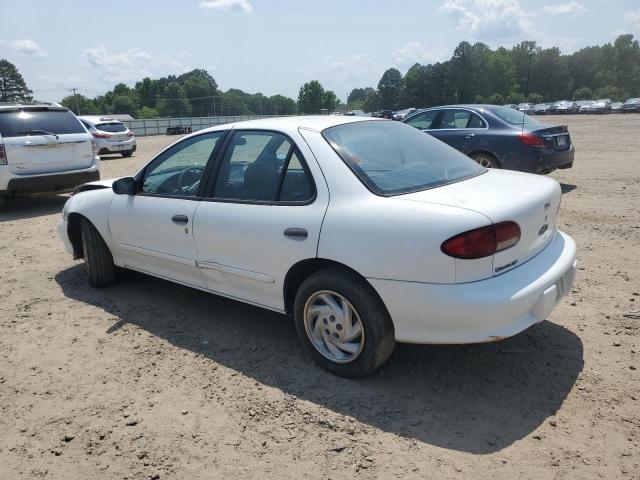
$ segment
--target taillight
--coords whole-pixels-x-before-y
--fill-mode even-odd
[[[7,165],[7,158],[5,149],[4,144],[1,144],[0,142],[0,165]]]
[[[134,135],[135,134],[131,131],[130,130],[127,134],[127,137],[133,137]]]
[[[92,133],[93,137],[102,139],[111,138],[111,135],[106,133],[102,133],[96,132],[97,133]]]
[[[92,148],[94,156],[98,154],[98,149],[97,142],[92,138],[91,140]]]
[[[529,146],[540,148],[546,147],[546,142],[545,144],[544,138],[534,133],[528,132],[519,134],[519,139],[524,143]]]
[[[466,259],[475,259],[489,256],[518,244],[521,235],[521,231],[518,224],[511,221],[507,221],[479,228],[462,233],[451,238],[444,242],[441,247],[442,252],[455,258]]]

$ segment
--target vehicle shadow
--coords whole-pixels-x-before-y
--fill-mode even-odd
[[[563,194],[568,193],[578,188],[577,185],[573,184],[569,184],[561,183],[561,190]]]
[[[58,273],[56,280],[66,296],[101,308],[119,319],[105,333],[110,334],[126,324],[136,325],[180,348],[192,351],[265,384],[363,422],[373,427],[444,448],[481,454],[498,451],[531,433],[559,409],[583,368],[583,348],[581,340],[567,329],[546,321],[511,339],[498,343],[463,346],[435,346],[399,344],[391,360],[377,373],[365,379],[349,380],[335,377],[315,365],[298,340],[291,318],[133,272],[125,272],[116,286],[99,290],[88,287],[82,264]]]
[[[107,161],[120,160],[126,158],[131,158],[135,157],[135,153],[130,157],[124,157],[123,158],[121,154],[119,154],[101,155],[100,158],[101,161]]]
[[[4,206],[0,206],[0,222],[32,218],[49,215],[61,212],[64,205],[69,196],[61,195],[49,195],[39,195],[10,197],[6,198]]]

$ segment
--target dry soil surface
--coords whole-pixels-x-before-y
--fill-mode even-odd
[[[88,287],[82,262],[72,260],[64,251],[55,229],[66,196],[46,196],[12,199],[0,213],[0,479],[53,478],[77,479],[209,478],[586,478],[640,478],[640,317],[640,269],[640,115],[552,117],[547,121],[568,123],[577,149],[575,168],[551,174],[564,185],[559,227],[577,239],[580,270],[572,293],[546,321],[504,342],[469,346],[400,346],[382,371],[364,380],[338,379],[315,366],[298,341],[290,318],[139,274],[128,273],[112,288],[97,290]],[[105,158],[103,177],[128,175],[176,137],[139,138],[139,151],[131,159]]]

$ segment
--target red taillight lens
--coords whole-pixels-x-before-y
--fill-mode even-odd
[[[521,230],[517,223],[508,221],[468,231],[455,236],[444,242],[441,247],[442,252],[455,258],[466,259],[474,259],[489,256],[513,246],[519,241],[521,234]]]
[[[131,131],[130,130],[127,134],[128,137],[133,137],[134,135],[135,134]]]
[[[519,139],[524,143],[529,146],[540,148],[546,147],[546,143],[542,137],[534,133],[527,132],[519,134]]]
[[[111,138],[111,135],[106,133],[101,133],[97,132],[91,134],[96,138],[106,139],[107,138]]]
[[[7,165],[7,158],[5,149],[4,144],[0,144],[0,165]]]

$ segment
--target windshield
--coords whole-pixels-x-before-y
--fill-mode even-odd
[[[109,123],[103,123],[95,125],[96,129],[107,132],[114,133],[121,132],[125,132],[127,129],[125,125],[119,122],[111,122]]]
[[[520,125],[524,123],[528,124],[531,123],[538,123],[540,122],[536,119],[519,111],[509,107],[502,107],[494,110],[493,109],[493,113],[500,118],[510,124],[515,125]]]
[[[0,111],[0,135],[5,138],[26,136],[30,134],[37,135],[42,135],[42,132],[48,132],[54,134],[65,134],[86,133],[86,131],[78,119],[70,111],[66,110],[30,109],[25,108],[21,110]]]
[[[365,185],[377,195],[391,195],[427,189],[451,183],[484,173],[486,169],[469,158],[431,136],[405,124],[389,121],[365,121],[341,125],[325,129],[322,134],[338,154]]]

